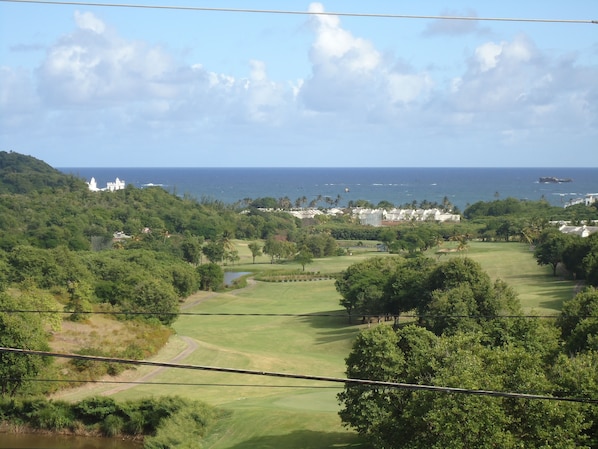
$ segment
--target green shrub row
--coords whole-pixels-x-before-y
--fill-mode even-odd
[[[201,441],[218,415],[217,411],[206,404],[177,397],[167,397],[133,400],[120,403],[109,397],[91,397],[76,403],[49,400],[44,398],[12,399],[0,399],[0,420],[17,426],[27,426],[33,429],[61,433],[89,433],[109,437],[144,438],[144,448],[159,448],[163,449],[179,447],[201,448]]]

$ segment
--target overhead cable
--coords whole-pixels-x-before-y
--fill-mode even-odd
[[[230,383],[207,383],[185,382],[168,382],[146,381],[128,381],[106,380],[91,380],[69,379],[53,379],[36,378],[32,379],[18,379],[26,382],[69,383],[102,384],[117,384],[140,385],[153,385],[176,386],[193,386],[226,387],[271,388],[316,389],[333,389],[344,388],[340,385],[334,385],[330,386],[320,385],[286,385],[264,384],[252,384]],[[16,379],[6,379],[13,381]]]
[[[523,22],[556,23],[583,24],[598,24],[598,20],[576,19],[556,19],[534,18],[479,17],[469,16],[434,15],[412,15],[381,13],[364,13],[313,11],[237,8],[206,7],[192,6],[158,5],[119,3],[102,3],[82,1],[66,1],[56,0],[52,1],[40,0],[0,0],[2,2],[76,6],[133,8],[144,9],[171,10],[214,12],[272,14],[320,16],[335,16],[369,18],[410,19],[447,20],[482,21]]]
[[[226,312],[161,312],[139,311],[78,311],[29,309],[1,309],[0,313],[29,313],[52,314],[71,314],[75,313],[81,315],[129,315],[136,316],[140,315],[161,316],[219,316],[224,317],[228,316],[243,317],[326,317],[350,319],[353,318],[383,318],[388,317],[424,319],[446,318],[469,319],[505,319],[528,318],[534,319],[539,318],[545,319],[570,318],[584,319],[589,318],[597,318],[591,315],[485,315],[431,314],[402,314],[398,315],[388,314],[358,314],[320,313],[266,313],[254,312],[248,313]]]
[[[425,391],[486,396],[520,399],[586,403],[598,404],[598,399],[586,398],[563,397],[485,390],[402,383],[350,378],[345,378],[311,375],[278,372],[241,369],[221,367],[141,360],[137,360],[61,353],[4,347],[0,347],[0,352],[51,357],[135,365],[218,372],[247,375],[252,375],[283,378],[309,380],[321,382],[340,383],[347,385],[358,385],[374,387],[403,389],[415,391]]]

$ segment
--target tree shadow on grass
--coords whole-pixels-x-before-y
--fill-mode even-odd
[[[301,317],[301,320],[317,330],[318,340],[319,344],[331,343],[336,341],[343,340],[350,338],[358,332],[358,328],[356,326],[349,324],[349,318],[343,310],[333,310],[319,313],[323,315],[335,315],[333,316],[307,316]],[[358,318],[353,318],[354,323],[360,322]]]
[[[343,309],[336,309],[336,310],[316,312],[318,313],[312,317],[308,315],[300,317],[302,321],[308,323],[312,327],[318,329],[335,329],[344,328],[349,325],[349,317]],[[318,315],[325,315],[323,316],[316,316]]]
[[[539,302],[538,306],[543,309],[550,309],[554,310],[554,315],[559,314],[562,309],[563,299],[556,294],[552,295],[551,296],[549,291],[545,296],[549,297],[553,296],[553,298],[547,299]]]
[[[230,449],[322,449],[372,449],[356,435],[348,433],[334,432],[320,432],[304,430],[300,430],[284,435],[271,435],[255,437],[230,447]]]

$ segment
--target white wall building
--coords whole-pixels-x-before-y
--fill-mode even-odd
[[[440,222],[460,222],[460,215],[443,212],[439,209],[392,209],[387,211],[382,209],[369,209],[355,208],[352,213],[363,224],[375,226],[380,226],[385,222],[431,221]]]
[[[121,180],[117,177],[114,182],[107,182],[106,188],[98,188],[97,183],[93,176],[88,184],[89,191],[113,191],[120,190],[125,188],[125,181]]]

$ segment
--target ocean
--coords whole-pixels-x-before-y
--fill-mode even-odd
[[[598,191],[598,168],[325,168],[98,168],[89,167],[77,168],[68,167],[58,169],[88,181],[94,176],[99,188],[118,178],[136,187],[159,186],[179,196],[187,195],[199,199],[209,199],[231,204],[250,198],[272,197],[277,198],[287,197],[294,203],[297,198],[305,197],[308,203],[319,196],[323,198],[339,199],[339,206],[346,206],[349,201],[366,200],[374,204],[384,200],[399,206],[425,200],[442,203],[445,196],[462,211],[469,205],[479,201],[489,201],[511,197],[519,199],[536,200],[545,199],[555,206],[565,205],[569,201]],[[539,177],[571,178],[572,182],[562,183],[539,183]]]

